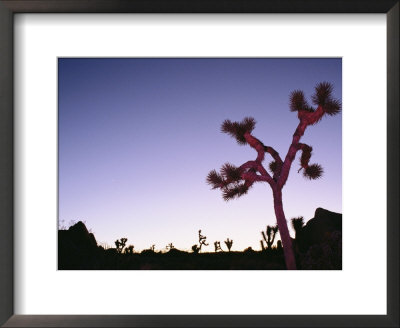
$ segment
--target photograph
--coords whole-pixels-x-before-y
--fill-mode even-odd
[[[58,270],[342,270],[342,57],[317,58],[220,57],[208,58],[183,57],[159,58],[58,57],[57,61],[58,117],[58,218],[57,226]]]

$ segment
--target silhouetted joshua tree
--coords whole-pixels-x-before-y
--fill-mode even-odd
[[[296,269],[296,264],[290,236],[283,208],[282,197],[282,190],[288,178],[292,163],[298,151],[302,152],[300,160],[301,167],[298,172],[302,169],[304,177],[311,179],[317,179],[322,176],[323,170],[319,164],[309,164],[312,150],[311,146],[301,143],[300,140],[308,126],[318,123],[324,115],[337,115],[341,110],[341,101],[332,98],[332,84],[325,82],[317,84],[312,100],[317,108],[312,108],[306,100],[303,92],[299,90],[293,91],[290,95],[290,110],[297,113],[299,123],[296,129],[290,147],[283,161],[276,150],[269,146],[265,146],[262,142],[252,135],[256,122],[254,118],[246,117],[240,122],[233,122],[226,120],[222,123],[221,131],[235,138],[239,145],[249,144],[257,153],[256,159],[247,162],[238,167],[229,163],[224,164],[218,174],[214,169],[207,175],[207,181],[214,189],[218,188],[222,190],[224,200],[229,200],[244,195],[255,182],[265,182],[269,184],[272,190],[274,202],[274,208],[283,246],[286,265],[287,269]],[[268,165],[272,175],[265,169],[262,163],[264,161],[265,153],[269,153],[274,160]]]
[[[214,242],[215,252],[222,251],[223,251],[220,244],[220,241],[216,241]]]
[[[121,238],[120,240],[116,240],[115,242],[116,248],[118,253],[122,253],[123,250],[125,246],[128,239],[126,238]]]
[[[230,240],[228,237],[226,241],[223,242],[225,243],[227,247],[229,252],[230,252],[233,244],[233,240]]]
[[[292,218],[291,220],[292,226],[295,231],[295,239],[297,239],[301,233],[301,231],[304,225],[304,219],[303,217],[300,217],[296,218]]]
[[[154,252],[155,252],[155,244],[153,244],[149,249]]]
[[[207,237],[201,234],[201,230],[198,231],[199,239],[199,248],[198,252],[200,252],[203,245],[206,246],[210,245],[206,243],[206,239]]]
[[[166,247],[167,250],[172,251],[170,250],[175,249],[174,245],[172,244],[174,243],[169,243]]]
[[[266,234],[263,230],[261,233],[263,238],[266,244],[266,249],[270,250],[271,249],[275,239],[276,234],[278,231],[278,225],[272,226],[267,225],[266,232]],[[260,240],[262,250],[265,250],[263,240]]]

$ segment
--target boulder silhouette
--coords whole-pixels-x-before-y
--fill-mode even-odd
[[[89,232],[83,222],[80,221],[66,230],[58,230],[58,263],[59,269],[67,269],[75,267],[85,267],[93,264],[93,258],[99,251],[96,240],[93,234]]]
[[[317,244],[321,244],[327,241],[331,236],[332,232],[342,232],[342,214],[329,211],[325,209],[321,208],[317,208],[314,215],[314,218],[310,219],[302,229],[300,233],[297,238],[297,244],[302,252],[306,251],[312,246]]]

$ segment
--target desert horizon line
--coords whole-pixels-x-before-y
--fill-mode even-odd
[[[96,233],[92,228],[87,226],[87,221],[82,219],[70,220],[66,225],[64,220],[60,220],[59,223],[58,230],[67,230],[80,222],[83,223],[89,234],[93,234],[97,244],[105,249],[116,248],[115,242],[123,238],[127,239],[126,247],[133,245],[134,246],[134,252],[139,252],[149,250],[160,252],[168,251],[170,245],[175,243],[172,239],[164,246],[159,248],[154,246],[162,243],[149,243],[149,247],[136,248],[135,243],[130,241],[129,236],[125,234],[123,234],[114,241],[110,243],[107,241],[101,241],[96,239]],[[231,252],[238,252],[243,248],[242,252],[248,249],[255,251],[262,251],[263,249],[260,243],[263,239],[264,230],[260,230],[259,233],[260,237],[257,244],[259,248],[253,248],[254,245],[243,246],[239,248],[235,247],[235,239],[233,242],[232,248],[237,250],[229,250],[225,243],[231,237],[227,236],[218,240],[207,240],[209,244],[202,246],[207,248],[207,250],[200,253],[214,253],[213,248],[215,249],[214,242],[219,242],[227,250],[220,250],[222,251]],[[296,232],[292,224],[293,219],[302,218],[304,216],[290,217],[290,229],[294,236],[289,236],[293,239],[295,239]],[[282,240],[278,229],[271,245],[275,249],[279,241]],[[200,242],[196,242],[191,246],[185,247],[187,246],[172,247],[178,250],[190,252],[193,250],[193,246]],[[335,212],[318,207],[315,211],[314,216],[306,221],[304,221],[304,226],[311,220],[315,218],[315,214],[319,208],[329,212],[340,214],[343,214],[340,212]],[[202,229],[196,229],[196,233],[204,231]],[[271,226],[266,223],[265,228]],[[206,238],[208,238],[206,233],[204,232]]]

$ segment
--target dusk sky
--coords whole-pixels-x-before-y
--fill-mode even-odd
[[[228,237],[234,240],[232,250],[242,250],[249,246],[260,250],[261,230],[276,223],[271,189],[267,183],[258,183],[243,197],[226,202],[222,198],[220,190],[211,190],[205,179],[210,170],[219,169],[226,161],[238,166],[256,158],[256,152],[247,145],[240,147],[233,138],[220,132],[221,123],[226,119],[241,120],[246,116],[253,116],[257,122],[253,135],[278,151],[281,157],[285,157],[298,123],[297,114],[289,111],[289,93],[296,89],[302,89],[309,100],[317,83],[327,81],[334,85],[334,96],[342,100],[342,59],[279,59],[259,58],[237,59],[180,58],[176,59],[106,58],[60,58],[58,63],[59,103],[59,219],[65,222],[83,220],[94,233],[98,243],[106,243],[114,248],[114,240],[124,237],[139,251],[155,244],[158,251],[171,242],[179,249],[190,250],[192,245],[198,243],[198,230],[201,229],[210,245],[203,251],[214,251],[213,241],[221,241],[221,246],[226,249],[223,241]],[[324,173],[321,179],[311,181],[298,174],[300,153],[293,163],[288,180],[283,190],[283,203],[288,225],[291,217],[304,216],[306,222],[312,218],[317,206],[336,212],[342,213],[342,114],[334,116],[326,116],[317,125],[308,127],[301,141],[314,147],[310,162],[322,165]],[[264,164],[268,167],[271,157],[267,154]]]

